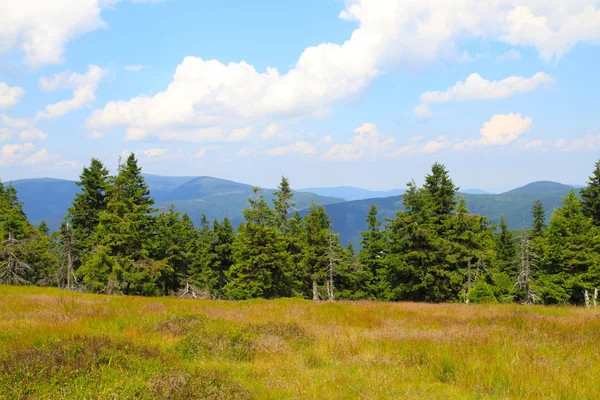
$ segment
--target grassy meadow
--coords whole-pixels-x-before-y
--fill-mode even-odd
[[[252,301],[237,302],[88,295],[47,288],[0,286],[0,399],[198,399],[396,399],[400,398],[455,399],[508,398],[593,399],[600,393],[600,309],[531,306],[353,302],[314,302],[300,300]]]

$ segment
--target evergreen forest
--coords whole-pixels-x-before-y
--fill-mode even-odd
[[[471,214],[445,166],[435,162],[421,187],[412,180],[403,196],[403,208],[391,219],[380,219],[376,205],[371,205],[359,249],[340,241],[324,208],[313,203],[305,215],[293,211],[294,197],[289,181],[283,176],[270,205],[256,187],[243,214],[244,220],[237,227],[226,217],[210,221],[204,216],[197,222],[171,208],[157,209],[134,153],[119,165],[114,177],[97,158],[82,170],[78,184],[80,188],[59,231],[51,233],[44,221],[35,228],[27,219],[14,187],[0,183],[0,284],[52,286],[71,290],[95,293],[153,296],[172,295],[183,297],[240,300],[244,299],[293,297],[317,300],[362,300],[429,302],[507,302],[587,305],[597,300],[597,289],[600,285],[600,161],[596,163],[586,187],[577,194],[572,190],[555,210],[545,210],[540,201],[532,203],[533,224],[528,230],[510,232],[503,218],[496,227],[481,215]],[[552,213],[548,224],[545,213]]]

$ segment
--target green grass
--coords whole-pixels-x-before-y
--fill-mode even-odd
[[[351,302],[319,303],[298,300],[256,301],[236,302],[106,296],[78,294],[48,288],[0,286],[0,399],[98,399],[117,398],[198,399],[386,399],[409,398],[448,399],[516,398],[593,399],[600,393],[600,311],[571,307],[529,307],[514,305],[484,305]]]

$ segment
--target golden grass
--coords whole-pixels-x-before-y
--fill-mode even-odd
[[[0,286],[0,399],[24,398],[49,399],[85,398],[256,399],[385,399],[409,398],[446,399],[514,398],[593,399],[600,393],[600,312],[595,309],[507,305],[482,305],[354,302],[316,303],[301,300],[253,301],[236,302],[86,295],[45,288]]]

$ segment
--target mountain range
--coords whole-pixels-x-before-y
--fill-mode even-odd
[[[252,185],[205,176],[172,177],[144,174],[146,181],[159,209],[163,209],[173,204],[176,210],[188,213],[194,222],[198,223],[203,212],[210,219],[228,216],[236,226],[243,218],[242,211],[247,205],[247,201],[253,194]],[[302,189],[294,192],[295,209],[304,214],[312,202],[324,206],[332,220],[333,229],[339,234],[343,243],[351,242],[356,245],[360,242],[360,231],[366,229],[366,216],[371,203],[378,206],[380,219],[391,218],[402,209],[402,190],[374,191],[352,187],[338,187]],[[499,194],[478,194],[483,191],[476,189],[461,192],[471,212],[487,216],[495,224],[504,216],[510,229],[517,230],[527,228],[531,223],[530,210],[535,200],[540,200],[547,211],[548,219],[554,208],[560,205],[563,196],[578,186],[546,181],[539,181]],[[79,188],[74,181],[46,178],[17,180],[11,182],[18,192],[19,198],[30,221],[37,226],[43,219],[53,231],[58,228]],[[260,189],[266,200],[270,203],[277,189]]]

